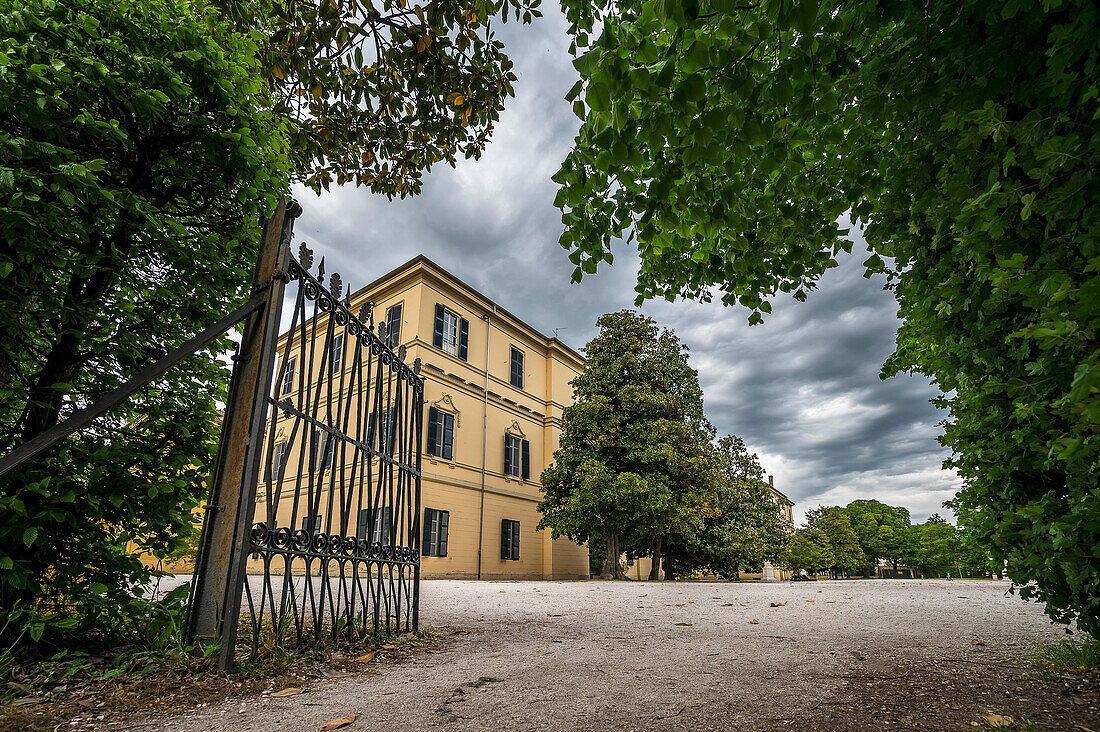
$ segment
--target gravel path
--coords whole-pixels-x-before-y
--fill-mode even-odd
[[[979,664],[1008,662],[1028,656],[1038,644],[1062,639],[1064,630],[1051,626],[1038,606],[1006,595],[1007,583],[926,580],[793,583],[505,582],[425,581],[422,590],[422,624],[443,635],[442,652],[418,653],[396,665],[375,664],[365,674],[316,682],[298,697],[235,700],[168,719],[142,719],[140,729],[187,730],[318,730],[328,720],[353,713],[362,715],[349,729],[417,730],[427,728],[557,730],[590,729],[758,730],[890,726],[888,705],[866,701],[868,720],[822,715],[839,702],[908,675],[910,668],[941,668],[948,660],[963,669],[950,677],[966,686],[966,674],[986,671]],[[925,693],[936,695],[929,682],[910,685],[905,696],[916,704]],[[973,710],[963,709],[958,724],[969,724]]]

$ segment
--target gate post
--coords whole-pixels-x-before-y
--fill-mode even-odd
[[[270,393],[293,223],[302,210],[296,202],[283,200],[264,224],[250,295],[265,294],[267,302],[247,319],[229,388],[218,451],[211,478],[210,495],[205,511],[185,628],[186,642],[216,642],[220,645],[218,667],[221,672],[233,666],[250,530],[253,520],[261,457],[268,395]]]

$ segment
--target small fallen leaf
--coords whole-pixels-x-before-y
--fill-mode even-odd
[[[477,622],[483,622],[484,620],[484,618],[479,618],[478,617]]]
[[[361,655],[356,657],[355,660],[362,663],[369,663],[374,661],[376,657],[377,653],[372,651]]]
[[[674,623],[674,625],[679,626],[691,626],[694,624],[690,623],[682,622],[676,622],[678,623]]]
[[[470,633],[470,631],[468,630],[457,630],[453,632],[453,635],[466,635]]]
[[[734,606],[734,603],[727,603],[723,604],[723,607],[727,607]]]
[[[564,615],[562,614],[548,614],[548,617],[561,617]]]
[[[813,599],[807,599],[806,601],[812,603],[816,601]]]
[[[298,687],[289,687],[273,693],[270,695],[276,698],[287,697],[302,694],[305,689]]]
[[[772,602],[771,604],[770,602],[770,607],[782,607],[786,605],[788,603],[784,602]]]
[[[24,697],[11,702],[11,706],[16,707],[27,706],[41,703],[45,700],[40,697]]]
[[[393,650],[397,647],[394,645],[385,645],[381,646],[382,650]]]
[[[353,713],[340,718],[334,719],[327,722],[320,728],[320,732],[328,732],[351,725],[357,719],[358,715],[357,713]]]
[[[694,604],[695,601],[688,601],[688,604]]]
[[[753,618],[750,622],[750,624],[759,624],[758,620],[754,619]]]
[[[501,590],[498,592],[502,593],[506,593],[506,591],[505,590]]]
[[[739,603],[740,606],[743,607],[748,607],[748,605],[743,603]]]
[[[996,728],[1012,726],[1015,723],[1013,717],[992,713],[987,713],[980,718],[990,726]]]
[[[972,639],[971,642],[970,642],[972,646],[983,646],[987,645],[986,643],[980,640],[976,639]]]

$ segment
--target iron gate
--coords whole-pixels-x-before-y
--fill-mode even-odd
[[[242,654],[254,657],[264,648],[314,646],[356,636],[417,630],[419,609],[421,448],[424,386],[418,358],[411,368],[404,363],[406,348],[390,342],[382,322],[375,333],[371,304],[367,302],[357,315],[350,311],[350,287],[341,301],[342,278],[333,272],[325,286],[323,259],[315,276],[310,272],[313,254],[303,243],[296,259],[290,252],[293,223],[302,210],[295,201],[282,202],[265,222],[249,300],[104,396],[0,458],[0,475],[11,471],[92,422],[241,322],[245,327],[234,363],[216,461],[211,478],[184,633],[186,640],[219,644],[219,669],[227,669]],[[286,286],[297,288],[288,332],[279,335]],[[238,632],[243,605],[246,623]],[[273,374],[278,350],[280,372]]]
[[[295,258],[289,251],[294,210],[280,222],[273,218],[265,227],[264,242],[276,251],[266,264],[261,252],[255,288],[267,287],[268,303],[247,325],[234,371],[198,556],[187,629],[190,639],[220,643],[219,667],[281,647],[300,648],[329,645],[338,640],[418,629],[420,556],[420,492],[423,390],[419,358],[412,367],[405,364],[406,348],[389,342],[383,322],[375,329],[371,302],[354,313],[339,274],[331,273],[326,284],[323,258],[312,275],[313,252],[302,243]],[[288,330],[279,334],[286,288],[294,289]]]

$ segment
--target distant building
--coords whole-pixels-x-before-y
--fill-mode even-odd
[[[584,368],[584,358],[556,338],[544,335],[423,256],[416,257],[350,296],[353,313],[371,301],[376,320],[385,322],[390,347],[407,346],[407,363],[421,358],[425,382],[422,499],[423,542],[421,564],[424,578],[546,579],[588,578],[588,549],[564,539],[553,540],[549,531],[539,531],[540,474],[549,464],[560,437],[562,410],[574,400],[571,382]],[[289,462],[302,451],[286,444],[290,438],[289,419],[280,414],[266,439],[274,442],[275,461],[289,460],[281,469],[295,473],[299,468]],[[357,536],[375,541],[389,529],[381,508],[378,516],[358,516]],[[307,517],[289,515],[292,502],[279,500],[279,524],[306,528]],[[264,515],[269,479],[260,486],[257,516]],[[276,384],[276,391],[294,389],[294,384]],[[302,353],[300,346],[288,355],[291,359]],[[324,337],[325,328],[317,328],[318,340]]]

